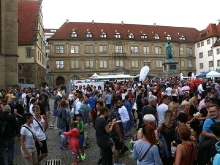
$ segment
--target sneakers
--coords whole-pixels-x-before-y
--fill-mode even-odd
[[[52,128],[50,129],[54,128],[54,125],[50,124],[49,128]]]
[[[85,154],[80,154],[80,155],[83,161],[84,160],[86,159],[86,154],[84,153]]]

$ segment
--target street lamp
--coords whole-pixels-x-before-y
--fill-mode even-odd
[[[181,44],[181,41],[185,40],[185,36],[181,35],[180,36],[178,32],[178,34],[179,38],[178,36],[179,40],[179,54],[180,66],[179,70],[181,74],[181,58],[180,54],[181,54],[180,48]]]

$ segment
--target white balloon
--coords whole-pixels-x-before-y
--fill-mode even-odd
[[[150,70],[148,66],[144,66],[141,70],[140,72],[139,81],[144,81],[149,71]]]

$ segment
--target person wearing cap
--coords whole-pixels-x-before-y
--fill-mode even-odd
[[[16,105],[16,97],[14,95],[10,97],[11,99],[10,103],[9,101],[8,104],[9,105],[11,109],[11,113],[14,114],[14,109]]]
[[[142,109],[142,116],[145,116],[147,114],[152,114],[157,120],[158,117],[157,112],[155,108],[157,103],[157,97],[153,95],[151,95],[148,99],[148,105],[145,105]]]

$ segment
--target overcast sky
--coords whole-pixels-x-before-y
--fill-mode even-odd
[[[121,23],[122,20],[124,23],[135,24],[141,24],[152,25],[155,23],[158,25],[172,26],[185,27],[193,27],[199,30],[205,29],[209,23],[216,23],[216,19],[220,19],[220,14],[219,10],[220,6],[220,0],[43,0],[43,8],[44,28],[59,28],[68,18],[70,22],[92,22],[93,19],[95,22],[108,23]]]

